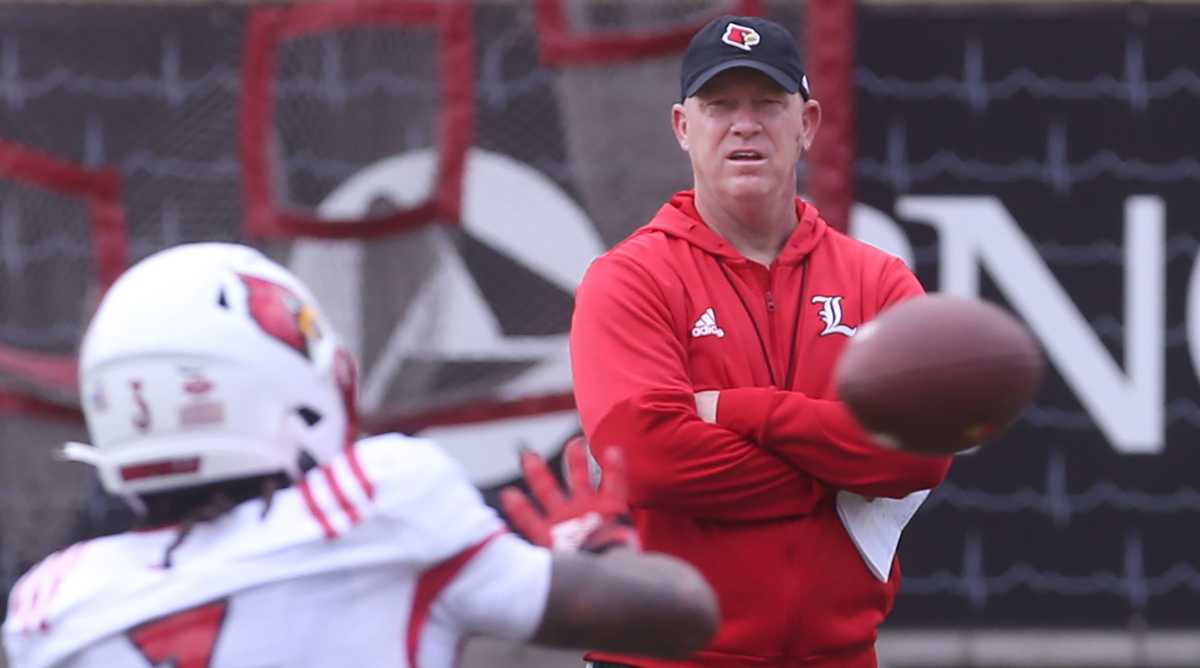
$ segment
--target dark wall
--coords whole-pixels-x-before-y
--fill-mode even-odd
[[[1163,375],[1165,437],[1155,453],[1120,453],[1058,367],[1052,371],[1029,414],[999,442],[975,456],[959,458],[946,485],[936,492],[905,534],[902,549],[906,582],[891,623],[899,625],[1194,625],[1200,597],[1200,542],[1194,529],[1200,514],[1200,387],[1190,349],[1200,331],[1188,331],[1186,317],[1199,315],[1189,285],[1200,239],[1200,52],[1195,47],[1200,11],[1194,8],[1092,8],[1066,11],[863,9],[858,50],[859,200],[895,218],[914,246],[918,273],[929,288],[938,288],[943,247],[932,227],[899,214],[900,202],[915,196],[995,196],[1020,227],[1120,369],[1128,372],[1125,339],[1145,323],[1130,319],[1134,304],[1148,295],[1125,296],[1123,278],[1139,258],[1126,256],[1125,206],[1129,197],[1149,195],[1165,205]],[[982,295],[1011,305],[1011,297],[986,270],[980,283]],[[970,227],[982,221],[965,219],[955,223]]]

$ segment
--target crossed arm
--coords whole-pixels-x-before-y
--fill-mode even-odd
[[[578,291],[570,343],[577,401],[586,434],[598,451],[617,444],[624,447],[629,464],[631,505],[692,514],[698,517],[725,520],[764,519],[809,513],[830,486],[870,496],[898,497],[937,485],[948,470],[948,460],[929,459],[882,449],[872,443],[840,402],[810,398],[802,393],[763,388],[741,388],[722,391],[715,416],[706,422],[698,412],[681,335],[674,331],[667,302],[643,270],[627,258],[607,256],[595,262]],[[911,278],[883,294],[894,301],[920,293],[920,285]]]

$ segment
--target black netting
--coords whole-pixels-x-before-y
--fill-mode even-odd
[[[86,202],[78,198],[21,182],[0,178],[0,344],[33,352],[66,354],[74,351],[89,313],[88,306],[96,291],[96,265]]]
[[[658,31],[677,29],[681,24],[693,23],[722,13],[735,13],[739,4],[736,0],[660,0],[653,2],[634,0],[606,0],[599,2],[588,0],[561,0],[564,12],[571,29],[584,35]]]
[[[436,25],[384,26],[322,32],[314,35],[284,40],[276,49],[277,67],[272,79],[278,91],[274,99],[276,175],[277,199],[297,207],[316,208],[335,188],[368,165],[386,157],[422,149],[436,150],[440,144],[440,127],[442,74],[439,67],[440,43]],[[431,173],[422,201],[436,183]]]

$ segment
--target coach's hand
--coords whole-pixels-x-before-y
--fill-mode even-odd
[[[532,495],[543,510],[538,510],[527,495],[514,486],[500,492],[500,503],[511,524],[532,542],[556,551],[575,551],[600,552],[617,547],[639,549],[640,544],[628,512],[624,463],[618,449],[609,447],[604,454],[602,482],[598,490],[594,490],[589,479],[586,444],[581,437],[569,441],[564,450],[569,497],[564,494],[553,474],[540,456],[528,451],[521,453],[521,466]]]

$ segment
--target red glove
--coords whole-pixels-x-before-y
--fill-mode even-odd
[[[630,517],[626,500],[626,480],[623,460],[617,448],[609,448],[604,455],[603,478],[599,490],[594,490],[589,479],[586,442],[581,438],[573,438],[564,449],[569,498],[565,497],[555,477],[541,457],[530,451],[521,453],[521,466],[532,495],[544,511],[539,512],[526,494],[516,487],[508,487],[500,492],[500,503],[511,524],[532,542],[556,551],[582,551],[599,553],[615,547],[640,549],[640,543]]]

